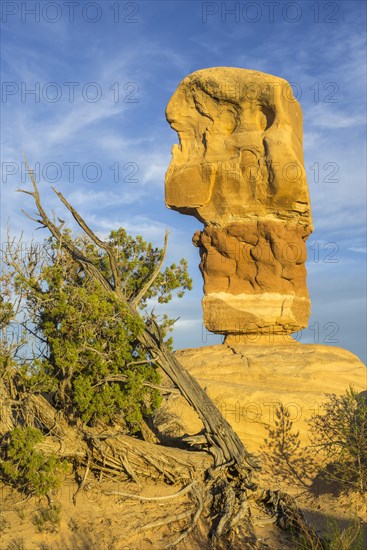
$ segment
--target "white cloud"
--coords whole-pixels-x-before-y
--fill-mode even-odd
[[[142,189],[136,189],[132,191],[121,190],[120,194],[105,190],[101,191],[89,190],[85,188],[68,193],[67,200],[75,207],[81,206],[85,208],[95,207],[104,209],[113,206],[135,204],[139,200],[142,195]]]
[[[365,122],[365,117],[361,114],[348,114],[337,109],[335,105],[331,106],[330,104],[322,104],[310,105],[307,112],[307,124],[322,129],[328,129],[330,130],[340,128],[354,128],[357,126],[364,126]]]
[[[362,130],[365,89],[365,56],[362,13],[358,3],[340,2],[340,20],[336,25],[312,22],[313,12],[302,4],[303,16],[299,24],[286,23],[277,16],[273,25],[263,20],[256,24],[245,22],[234,24],[233,18],[222,24],[219,15],[208,24],[202,24],[199,2],[190,11],[184,3],[168,4],[160,11],[150,2],[142,2],[139,25],[111,24],[112,11],[107,9],[100,24],[92,25],[69,23],[7,26],[9,47],[3,49],[7,80],[23,80],[30,85],[34,82],[97,81],[103,89],[103,99],[95,105],[78,100],[71,104],[64,100],[54,104],[15,101],[3,104],[2,155],[4,161],[22,162],[21,149],[25,150],[31,165],[35,163],[78,161],[82,164],[91,161],[100,163],[104,170],[101,182],[90,183],[80,178],[80,170],[73,183],[63,177],[56,185],[99,234],[106,235],[114,228],[122,226],[131,234],[141,234],[157,246],[161,246],[167,224],[171,229],[167,263],[182,256],[188,257],[196,288],[182,300],[174,300],[166,306],[172,317],[182,316],[176,325],[175,346],[197,346],[220,342],[221,337],[207,336],[205,342],[201,333],[202,279],[198,269],[199,253],[191,244],[191,235],[200,224],[187,216],[165,210],[163,179],[170,160],[170,150],[177,137],[163,118],[166,103],[181,79],[194,70],[211,66],[240,66],[275,74],[299,84],[302,90],[301,104],[304,116],[304,146],[315,228],[309,242],[317,241],[322,250],[325,243],[336,242],[340,247],[338,267],[321,262],[308,265],[314,312],[326,319],[345,317],[344,337],[360,349],[357,323],[354,314],[362,289],[353,281],[361,276],[364,264],[365,188],[364,138]],[[8,218],[15,231],[25,230],[25,237],[43,238],[47,232],[34,232],[35,225],[20,214],[20,208],[34,211],[31,199],[13,192],[20,180],[18,175],[2,185],[2,223],[3,231]],[[113,94],[109,88],[114,83],[136,82],[139,87],[139,104],[113,103]],[[139,185],[115,184],[110,167],[117,162],[121,167],[128,162],[137,162]],[[47,208],[73,223],[50,190],[49,182],[40,181],[40,189]],[[334,81],[339,88],[337,95],[338,103],[325,103],[324,85]],[[326,163],[338,163],[338,183],[327,183]],[[320,182],[314,182],[314,170],[309,168],[319,164]],[[320,102],[315,104],[314,82],[319,84]],[[336,291],[333,283],[337,273],[340,279]]]

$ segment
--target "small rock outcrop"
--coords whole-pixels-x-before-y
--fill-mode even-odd
[[[310,303],[306,283],[306,240],[313,230],[308,190],[304,167],[302,140],[302,115],[300,106],[294,97],[289,83],[278,77],[246,69],[220,67],[198,71],[186,77],[179,85],[167,106],[166,115],[171,127],[178,132],[179,144],[173,146],[171,163],[167,171],[165,185],[167,206],[184,214],[193,215],[204,224],[204,229],[194,234],[193,243],[199,247],[201,258],[200,268],[204,279],[203,313],[205,325],[209,331],[228,335],[273,333],[279,335],[290,334],[307,326],[310,310]]]

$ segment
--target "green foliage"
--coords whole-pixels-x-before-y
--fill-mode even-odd
[[[1,514],[0,517],[0,535],[8,529],[10,528],[10,524],[8,520]]]
[[[324,477],[330,481],[336,481],[346,487],[358,490],[363,494],[367,489],[367,398],[350,388],[342,395],[328,394],[328,401],[322,405],[323,413],[317,415],[309,421],[315,448],[322,451],[326,455],[327,465],[322,471]]]
[[[122,228],[109,234],[108,243],[115,258],[120,291],[128,301],[134,300],[155,273],[153,282],[140,301],[141,318],[132,315],[129,309],[112,294],[108,294],[99,281],[90,278],[77,262],[51,237],[44,242],[42,259],[35,251],[25,256],[7,276],[7,284],[11,280],[12,292],[24,298],[26,326],[35,339],[38,352],[17,366],[23,390],[52,393],[55,406],[63,410],[69,418],[78,418],[90,425],[117,422],[131,432],[138,431],[143,417],[151,413],[160,405],[160,395],[154,387],[160,379],[153,357],[138,341],[138,336],[150,318],[158,325],[161,337],[166,338],[174,323],[165,314],[159,319],[145,310],[148,302],[168,303],[176,290],[179,297],[191,286],[186,260],[182,259],[178,265],[172,264],[156,275],[156,268],[163,258],[163,250],[155,248],[140,237],[132,238]],[[108,255],[85,236],[73,237],[69,230],[64,230],[62,240],[72,242],[113,286],[115,282]]]
[[[365,396],[356,392],[351,387],[343,395],[327,394],[328,399],[322,406],[322,413],[316,415],[308,421],[310,428],[312,445],[307,447],[300,444],[299,433],[295,431],[288,410],[280,402],[275,411],[275,427],[268,427],[269,436],[265,441],[265,447],[264,460],[271,466],[274,473],[284,479],[291,478],[306,487],[309,486],[316,474],[321,474],[326,480],[336,482],[344,489],[352,489],[364,493],[367,489],[367,401]],[[316,452],[321,453],[324,459],[324,465],[316,465],[314,458]]]
[[[312,476],[315,472],[311,454],[307,448],[301,446],[299,435],[299,431],[295,431],[293,427],[293,423],[290,418],[290,414],[289,409],[280,402],[275,408],[275,427],[267,426],[268,436],[264,442],[264,459],[270,466],[274,474],[284,480],[292,479],[297,484],[308,487],[312,481]]]
[[[325,536],[327,547],[328,550],[363,550],[364,546],[363,537],[363,532],[361,528],[361,524],[359,520],[353,520],[346,529],[341,529],[335,519],[327,522],[327,532]]]
[[[6,548],[6,550],[24,550],[26,549],[23,537],[15,537],[9,542]]]
[[[123,290],[127,300],[132,300],[150,278],[156,266],[161,260],[163,256],[163,249],[154,248],[151,243],[146,243],[140,235],[135,238],[128,235],[124,229],[120,228],[116,231],[111,231],[108,241],[118,260],[118,267],[123,283]],[[142,300],[140,307],[144,308],[149,300],[157,297],[158,303],[168,303],[172,298],[174,290],[178,290],[177,295],[181,298],[186,290],[191,290],[192,282],[187,271],[187,263],[186,259],[181,259],[178,266],[174,263],[166,267],[164,271],[160,272],[151,287]],[[112,278],[110,267],[105,254],[99,255],[98,268],[108,279]]]
[[[17,331],[18,327],[17,323],[14,323],[15,311],[11,299],[11,287],[8,278],[2,274],[0,276],[0,356],[0,377],[5,380],[15,364],[14,357],[17,349],[22,345],[18,338],[17,346],[14,346],[14,336],[13,331]]]
[[[325,550],[364,550],[363,533],[360,521],[356,519],[351,521],[349,525],[344,529],[340,528],[337,521],[335,519],[327,521],[327,530],[323,537],[323,544],[322,548]],[[320,550],[320,545],[317,545],[305,532],[293,537],[293,540],[296,550]]]
[[[2,459],[0,463],[0,475],[3,480],[28,493],[34,493],[39,496],[45,496],[50,494],[60,486],[62,474],[66,472],[68,468],[67,462],[61,460],[54,454],[47,456],[42,452],[35,449],[35,446],[43,440],[43,436],[39,429],[29,427],[27,428],[15,428],[5,437],[1,443],[1,451]]]
[[[137,361],[142,359],[143,353],[136,344],[136,337],[143,325],[112,297],[107,297],[99,285],[74,272],[75,266],[64,259],[67,264],[48,267],[44,270],[44,280],[47,284],[47,290],[42,292],[37,327],[47,341],[50,355],[44,358],[39,372],[47,375],[58,382],[57,396],[62,406],[77,412],[84,422],[110,421],[118,414],[124,415],[126,423],[133,429],[139,425],[142,415],[150,412],[150,403],[149,396],[155,392],[143,385],[144,382],[159,382],[158,375],[153,366],[149,364],[133,366]],[[122,374],[127,378],[126,382],[113,383],[107,380],[112,376]]]
[[[14,313],[12,304],[8,301],[5,300],[4,296],[0,294],[0,331],[4,329],[11,321],[13,317]],[[3,291],[3,287],[1,290]]]
[[[37,531],[45,533],[49,532],[54,533],[58,528],[60,523],[61,515],[61,504],[52,504],[52,505],[45,507],[40,508],[33,516],[32,521],[35,526]]]

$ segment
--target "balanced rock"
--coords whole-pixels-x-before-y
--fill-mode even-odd
[[[351,384],[356,391],[367,391],[367,369],[354,354],[340,348],[296,342],[289,334],[307,326],[310,304],[306,283],[306,241],[313,229],[308,190],[303,161],[301,109],[286,80],[254,71],[222,67],[197,71],[182,80],[167,106],[166,116],[173,129],[178,132],[179,144],[174,145],[165,183],[167,207],[194,216],[204,224],[204,229],[195,233],[193,241],[200,250],[204,287],[203,310],[207,330],[227,335],[223,345],[177,351],[176,358],[201,384],[251,451],[259,451],[268,433],[266,427],[274,426],[276,405],[281,402],[288,408],[295,427],[304,443],[308,444],[308,419],[319,412],[328,393],[343,394]],[[202,428],[200,420],[182,397],[168,399],[168,408],[181,419],[183,432],[196,435]]]
[[[195,72],[182,81],[168,104],[166,112],[167,120],[178,133],[180,143],[173,146],[171,163],[165,176],[166,205],[184,214],[192,215],[205,224],[204,230],[196,232],[192,241],[200,250],[205,295],[203,301],[204,322],[209,331],[225,334],[237,334],[266,333],[289,334],[307,326],[310,310],[310,304],[306,283],[306,238],[313,232],[308,189],[304,167],[302,140],[302,112],[288,82],[280,78],[251,70],[220,67]]]

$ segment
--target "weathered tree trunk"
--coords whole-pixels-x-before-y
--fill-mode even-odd
[[[159,342],[146,328],[141,336],[141,341],[146,348],[152,350],[159,365],[180,391],[183,396],[194,409],[203,423],[205,428],[205,434],[209,445],[209,449],[214,456],[216,466],[231,462],[240,465],[246,460],[249,467],[256,466],[250,455],[246,450],[242,442],[232,428],[206,393],[191,374],[183,368],[176,358],[169,352],[164,344]]]
[[[4,378],[0,378],[0,436],[4,435],[15,427],[13,411],[12,404],[12,398],[9,391],[6,386]]]
[[[27,426],[37,426],[44,432],[49,433],[42,442],[37,445],[38,449],[48,454],[55,452],[58,456],[86,464],[89,460],[89,468],[96,473],[100,472],[115,476],[121,475],[127,479],[139,482],[139,479],[163,479],[170,483],[183,483],[195,478],[203,480],[204,471],[213,466],[213,460],[207,453],[189,451],[146,442],[119,432],[113,428],[101,430],[100,427],[93,428],[70,426],[62,415],[56,411],[50,403],[41,394],[30,394],[18,402],[21,411],[22,423]]]

